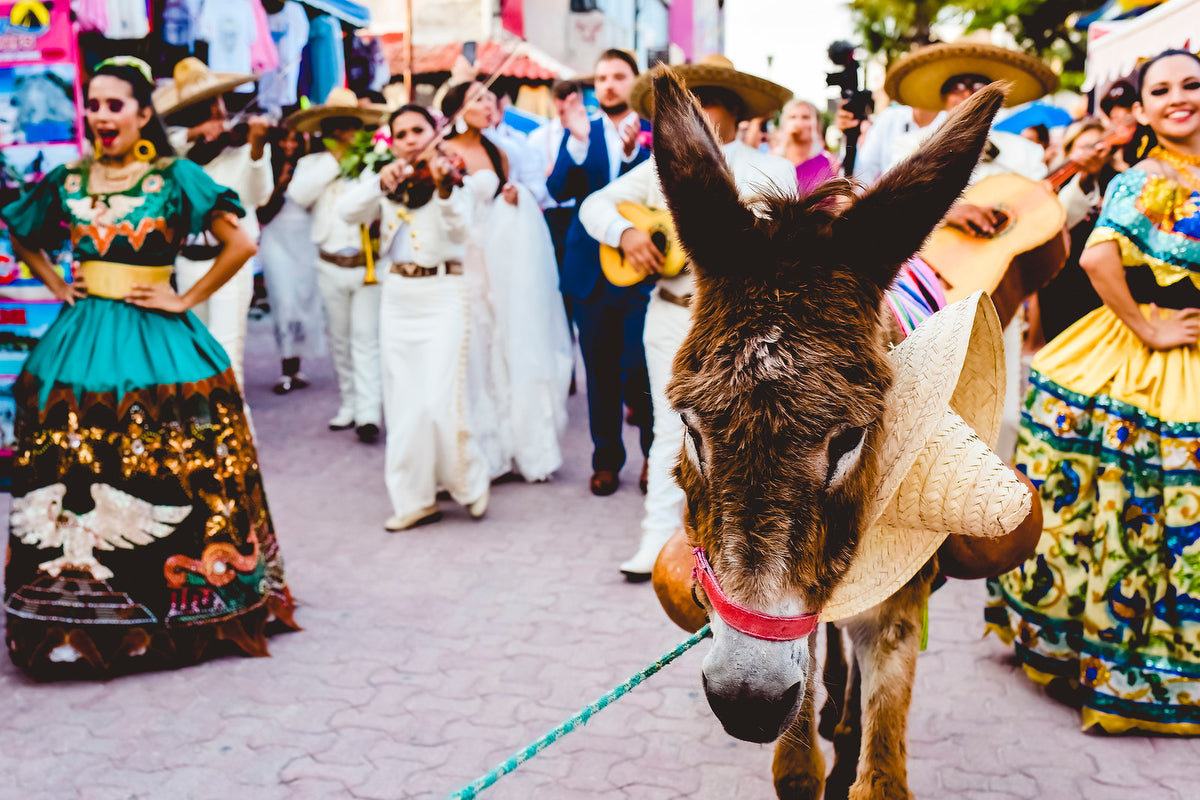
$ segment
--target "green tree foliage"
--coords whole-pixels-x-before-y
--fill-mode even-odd
[[[1005,26],[1025,51],[1062,66],[1064,88],[1075,88],[1081,80],[1086,52],[1086,32],[1074,30],[1073,25],[1078,16],[1092,12],[1103,5],[1103,0],[918,0],[911,2],[896,0],[850,0],[849,4],[863,45],[869,52],[885,54],[888,64],[913,48],[936,41],[930,30],[934,22],[954,22],[965,26],[968,31],[991,28],[999,24]]]

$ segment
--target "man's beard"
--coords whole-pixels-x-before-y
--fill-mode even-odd
[[[629,104],[626,102],[621,103],[609,106],[600,105],[601,110],[607,115],[612,116],[623,114],[629,110]]]

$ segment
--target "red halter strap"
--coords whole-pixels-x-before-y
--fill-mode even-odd
[[[788,617],[762,614],[734,602],[722,591],[712,568],[707,559],[704,548],[697,547],[693,549],[694,559],[693,579],[700,581],[717,615],[727,624],[736,630],[755,638],[770,641],[792,641],[806,637],[816,629],[819,623],[820,612]]]

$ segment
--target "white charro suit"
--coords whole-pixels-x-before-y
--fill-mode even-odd
[[[328,151],[303,157],[298,163],[286,196],[301,207],[312,210],[312,238],[319,251],[317,260],[318,284],[326,309],[331,348],[341,396],[341,405],[331,424],[380,425],[382,404],[379,329],[379,311],[382,289],[379,284],[365,285],[366,266],[341,266],[329,260],[330,256],[340,259],[352,259],[362,253],[363,236],[359,225],[347,222],[337,211],[338,201],[356,182],[341,176],[338,161]]]
[[[244,388],[244,349],[247,330],[247,318],[253,295],[253,270],[248,262],[205,301],[191,308],[227,352],[238,384]],[[251,157],[251,144],[225,149],[202,168],[204,172],[217,183],[234,190],[246,213],[239,220],[239,225],[253,241],[257,242],[260,234],[256,209],[270,200],[274,184],[270,146],[264,146],[264,151],[257,161]],[[180,255],[176,261],[176,286],[181,294],[186,292],[200,280],[211,268],[221,245],[210,233],[189,238],[182,252],[197,255],[195,259]],[[186,129],[172,129],[171,140],[178,153],[186,154],[193,144],[186,139]]]
[[[461,273],[471,219],[472,187],[456,188],[446,200],[436,195],[422,207],[411,210],[385,197],[377,174],[367,171],[340,199],[335,210],[345,222],[356,225],[381,221],[379,270],[382,289],[378,335],[382,345],[383,402],[386,425],[385,481],[395,516],[405,518],[435,505],[438,489],[446,489],[457,502],[467,505],[481,498],[489,487],[488,465],[470,431],[467,390],[467,364],[470,329],[466,277]],[[436,274],[413,276],[392,265],[410,265],[435,270]]]
[[[648,573],[661,546],[681,526],[685,497],[671,474],[683,444],[683,425],[665,397],[673,360],[691,326],[690,300],[693,289],[693,277],[686,271],[676,277],[660,279],[649,301],[645,321],[644,342],[654,416],[654,437],[648,460],[648,486],[639,554],[621,567],[630,573]],[[622,232],[633,226],[615,209],[619,202],[631,201],[655,208],[667,208],[658,178],[655,159],[650,159],[586,198],[578,216],[587,233],[602,243],[618,247]],[[722,148],[743,201],[751,199],[765,189],[794,195],[798,192],[795,167],[785,159],[762,153],[735,140]]]

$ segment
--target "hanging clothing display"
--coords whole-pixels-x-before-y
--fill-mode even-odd
[[[162,14],[162,38],[165,43],[172,46],[185,48],[189,54],[194,53],[196,36],[196,19],[198,7],[194,8],[187,0],[166,0]]]
[[[311,20],[308,46],[309,50],[311,77],[309,96],[313,98],[326,98],[331,90],[345,85],[345,63],[341,25],[337,19],[329,15],[321,15]]]
[[[80,33],[89,32],[97,32],[102,34],[106,31],[108,23],[106,0],[74,0],[72,7]]]
[[[287,107],[298,104],[298,85],[303,51],[308,42],[310,25],[307,14],[301,4],[292,0],[287,0],[279,12],[267,15],[267,23],[278,54],[279,67],[261,75],[259,83],[259,103],[265,110],[278,112]]]
[[[140,39],[148,35],[150,31],[148,8],[146,0],[105,0],[106,23],[103,32],[105,37],[111,39]]]
[[[254,72],[260,73],[275,69],[280,66],[279,56],[273,40],[266,13],[260,0],[246,0],[254,16],[255,24],[255,38],[251,46],[251,64]]]
[[[208,65],[214,72],[239,73],[253,73],[251,51],[256,35],[256,21],[249,0],[204,0],[199,16],[197,37],[208,43]]]

